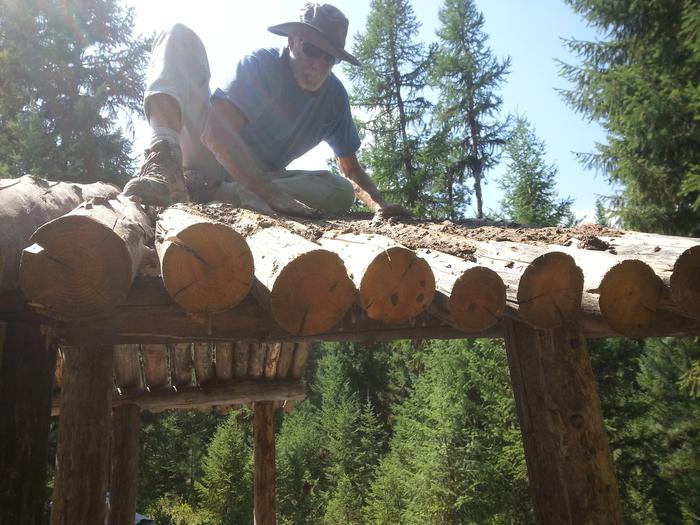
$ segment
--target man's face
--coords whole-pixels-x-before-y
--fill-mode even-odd
[[[317,91],[328,77],[335,62],[335,58],[312,44],[304,41],[300,36],[290,36],[288,40],[290,52],[290,65],[293,73],[298,85],[303,89],[307,91],[313,92]]]

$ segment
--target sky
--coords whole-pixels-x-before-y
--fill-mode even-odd
[[[605,142],[605,133],[599,125],[589,122],[566,105],[555,90],[570,87],[558,74],[557,59],[570,63],[577,63],[577,58],[569,54],[561,38],[595,39],[595,32],[561,0],[476,0],[477,5],[485,17],[485,31],[489,36],[489,44],[496,57],[511,57],[511,71],[502,89],[503,114],[522,114],[534,125],[536,134],[545,144],[547,163],[558,167],[557,185],[560,196],[570,196],[575,199],[574,210],[579,218],[591,217],[597,195],[607,195],[613,192],[602,175],[583,169],[573,153],[593,151],[596,142]],[[212,75],[211,84],[212,90],[223,85],[239,58],[250,50],[260,47],[285,46],[285,39],[267,32],[267,26],[298,19],[298,12],[303,2],[295,0],[258,0],[253,2],[237,0],[127,0],[126,4],[134,8],[137,33],[146,35],[157,32],[177,22],[185,23],[199,35],[207,50]],[[434,0],[414,0],[412,4],[417,19],[422,25],[418,38],[425,42],[436,42],[435,30],[439,24],[437,13],[441,2]],[[352,36],[363,29],[369,12],[370,0],[333,0],[333,4],[344,12],[350,22],[347,49],[352,46]],[[293,163],[295,169],[321,169],[332,155],[330,148],[324,143]],[[496,183],[502,172],[497,169],[488,174],[484,192],[486,209],[498,209],[502,193]],[[135,147],[138,152],[148,144],[148,128],[146,122],[135,122]],[[350,85],[340,66],[336,66],[334,72],[350,91]]]

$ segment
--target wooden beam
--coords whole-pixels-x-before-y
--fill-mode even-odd
[[[92,525],[105,522],[105,501],[109,477],[109,453],[111,413],[112,377],[112,346],[62,347],[65,362],[61,395],[62,414],[59,420],[59,425],[51,525]]]
[[[157,412],[169,409],[181,409],[202,408],[221,405],[240,405],[258,401],[304,400],[306,396],[306,388],[304,383],[296,380],[278,381],[238,381],[231,383],[219,384],[210,384],[205,387],[188,387],[177,390],[173,388],[162,389],[152,392],[143,389],[128,391],[122,395],[112,397],[112,406],[116,408],[125,405],[137,405],[142,410]],[[52,415],[58,415],[62,412],[61,398],[55,396],[52,402]]]
[[[166,289],[174,300],[186,311],[199,313],[224,311],[240,303],[249,292],[253,282],[253,259],[250,249],[242,236],[230,227],[203,216],[194,208],[183,205],[177,205],[164,210],[158,218],[155,244],[160,262],[162,278]]]
[[[38,310],[58,319],[87,319],[107,314],[126,299],[133,280],[146,255],[154,255],[148,246],[154,235],[151,220],[142,207],[131,200],[122,196],[111,199],[93,199],[70,212],[41,226],[30,238],[31,245],[23,251],[20,267],[20,285],[30,303]]]
[[[0,179],[0,291],[13,289],[18,286],[19,263],[23,249],[30,244],[29,239],[40,226],[71,211],[85,200],[95,197],[115,197],[120,192],[116,186],[100,182],[92,184],[81,184],[61,182],[50,182],[34,176],[28,175],[17,179]]]
[[[355,289],[341,258],[337,255],[304,238],[279,227],[271,227],[259,231],[246,238],[254,256],[256,284],[253,288],[254,294],[279,325],[291,335],[308,335],[322,333],[334,326],[347,312],[353,301]]]
[[[141,428],[139,407],[135,405],[124,405],[115,408],[113,412],[113,427],[111,451],[110,505],[109,525],[133,525],[136,508],[137,486],[137,478],[140,448],[139,441]]]
[[[543,525],[581,525],[593,523],[622,524],[618,486],[585,339],[580,329],[573,324],[551,330],[536,330],[517,321],[506,320],[504,324],[507,355],[520,426],[522,433],[531,492],[537,523]]]
[[[404,323],[426,310],[431,303],[435,292],[435,279],[428,263],[411,250],[386,237],[373,234],[367,235],[332,232],[321,238],[318,242],[341,257],[358,291],[360,304],[370,318],[389,323]]]
[[[254,480],[254,525],[276,525],[276,500],[275,496],[276,488],[274,409],[274,402],[270,401],[254,403],[254,437],[255,441],[254,456],[255,469]]]
[[[47,340],[37,325],[14,323],[6,324],[0,322],[0,473],[0,524],[19,524],[36,525],[41,524],[45,500],[47,454],[50,419],[50,409],[48,405],[51,394],[56,356],[56,346],[47,344]]]

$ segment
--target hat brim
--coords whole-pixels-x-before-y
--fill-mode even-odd
[[[268,27],[269,31],[280,36],[299,35],[305,40],[315,45],[324,51],[338,58],[354,65],[359,66],[360,62],[352,55],[344,50],[335,46],[322,32],[312,25],[302,22],[290,22]]]

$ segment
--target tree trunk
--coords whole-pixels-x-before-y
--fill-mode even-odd
[[[216,376],[218,381],[229,381],[233,376],[234,350],[234,343],[216,343],[216,359],[215,366]]]
[[[210,382],[214,376],[213,357],[213,346],[209,343],[194,343],[194,347],[193,351],[194,355],[193,359],[197,384],[204,385]]]
[[[506,303],[506,288],[500,276],[492,270],[434,250],[421,250],[416,251],[418,255],[429,263],[435,277],[437,292],[429,310],[432,314],[468,333],[477,333],[488,329],[495,325],[504,314]]]
[[[0,525],[24,524],[39,525],[47,503],[46,480],[47,452],[51,410],[50,403],[56,357],[56,346],[48,344],[38,325],[18,323],[0,323],[0,473]]]
[[[109,461],[110,427],[113,384],[112,379],[113,346],[93,346],[89,347],[63,347],[64,365],[63,387],[61,391],[61,406],[51,522],[52,525],[91,525],[105,523],[106,498],[109,476]]]
[[[156,248],[160,261],[162,278],[169,295],[186,311],[199,313],[224,311],[238,305],[248,293],[253,283],[253,258],[249,248],[243,237],[229,226],[214,221],[199,214],[193,209],[178,206],[165,209],[157,220]]]
[[[168,380],[169,374],[167,360],[168,362],[167,349],[166,345],[160,344],[145,344],[140,346],[143,360],[144,379],[149,389],[159,389],[168,387]]]
[[[188,386],[192,384],[192,373],[193,369],[192,352],[192,344],[188,343],[178,343],[170,346],[171,382],[175,387],[184,386]]]
[[[115,345],[113,350],[114,366],[115,386],[121,389],[131,389],[143,387],[143,381],[141,375],[141,368],[139,360],[139,345],[133,344],[128,345]]]
[[[261,230],[246,239],[253,253],[255,264],[255,275],[259,284],[253,288],[257,298],[271,313],[276,322],[289,333],[297,335],[306,335],[322,333],[340,321],[352,304],[354,293],[354,286],[341,259],[335,254],[283,228],[273,227]]]
[[[153,237],[151,222],[141,206],[121,195],[113,199],[93,199],[65,215],[41,226],[29,240],[33,244],[23,251],[20,269],[20,284],[29,302],[37,309],[52,317],[64,319],[84,319],[107,314],[118,304],[125,300],[134,277],[144,257],[151,250],[146,247]]]
[[[113,416],[113,436],[111,450],[110,505],[109,525],[133,525],[136,508],[137,486],[137,477],[140,451],[139,442],[141,426],[139,406],[134,405],[124,405],[114,409]]]
[[[569,325],[552,330],[536,330],[516,321],[505,319],[504,323],[506,348],[520,426],[522,433],[531,492],[537,523],[549,525],[566,524],[622,524],[618,486],[585,339],[578,327]]]
[[[275,494],[276,490],[275,461],[274,405],[273,401],[264,401],[254,403],[254,430],[255,438],[254,461],[255,465],[254,488],[254,525],[276,525],[276,503]]]
[[[59,182],[50,182],[34,176],[29,175],[16,179],[0,179],[0,291],[17,288],[18,284],[18,275],[22,250],[30,244],[29,239],[40,226],[71,211],[85,200],[96,197],[107,198],[116,196],[119,192],[118,188],[110,184],[101,183],[87,184],[79,184]]]
[[[388,323],[400,323],[408,321],[427,309],[432,302],[435,290],[435,279],[428,263],[414,252],[385,237],[378,235],[341,234],[334,233],[320,239],[319,243],[324,247],[336,253],[342,258],[359,293],[359,301],[369,318]]]

